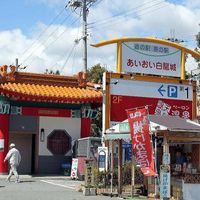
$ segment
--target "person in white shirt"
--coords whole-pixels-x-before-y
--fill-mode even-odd
[[[17,184],[18,183],[20,182],[19,177],[17,170],[18,165],[19,166],[21,159],[21,155],[19,151],[19,149],[18,151],[15,147],[15,144],[13,143],[10,144],[10,149],[5,158],[4,161],[5,163],[8,159],[9,160],[10,168],[9,174],[7,178],[7,181],[10,181],[11,176],[14,174],[16,179]]]

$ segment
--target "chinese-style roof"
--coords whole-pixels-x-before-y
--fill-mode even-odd
[[[89,88],[87,85],[86,78],[84,73],[80,73],[76,76],[66,76],[47,74],[25,73],[15,71],[14,67],[10,65],[10,70],[8,73],[8,66],[2,66],[0,69],[0,92],[1,96],[5,96],[13,100],[26,101],[42,102],[61,103],[77,104],[84,103],[102,103],[102,93],[96,90],[90,86]]]

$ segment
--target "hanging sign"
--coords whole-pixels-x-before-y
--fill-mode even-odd
[[[161,165],[160,168],[160,196],[163,198],[170,198],[170,166],[168,165]]]
[[[128,119],[129,124],[131,133],[132,145],[133,150],[136,157],[137,162],[140,166],[141,170],[145,176],[154,176],[155,174],[153,156],[152,149],[152,145],[150,140],[149,129],[148,117],[148,113],[146,108],[143,108],[139,109],[131,110],[127,111]]]

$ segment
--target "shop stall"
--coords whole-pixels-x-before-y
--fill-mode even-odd
[[[173,116],[161,116],[151,115],[149,116],[151,135],[152,133],[152,141],[155,145],[155,140],[157,149],[155,153],[157,162],[156,166],[158,170],[158,177],[157,184],[159,184],[159,194],[163,197],[168,198],[172,196],[177,199],[194,200],[198,199],[198,192],[200,188],[200,124],[190,120],[183,119],[179,117]],[[120,139],[124,140],[130,139],[130,134],[128,121],[126,120],[106,130],[108,131],[103,136],[105,140],[113,140]],[[148,180],[148,193],[155,193],[155,181],[154,176]],[[167,175],[170,179],[166,180]]]
[[[158,149],[157,156],[158,162],[157,168],[160,170],[161,167],[169,164],[170,168],[170,190],[171,195],[177,199],[194,200],[198,199],[198,192],[200,188],[200,126],[199,124],[189,120],[186,120],[174,117],[164,117],[157,118],[151,119],[155,121],[157,120],[158,124],[156,132],[157,136],[158,144]],[[170,162],[165,164],[164,155],[170,155]],[[162,184],[160,187],[164,187]],[[165,118],[169,118],[166,120]],[[162,127],[158,125],[162,125]],[[160,171],[160,175],[162,172]],[[161,196],[165,194],[161,194]]]

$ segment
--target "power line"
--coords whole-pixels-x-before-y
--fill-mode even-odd
[[[76,44],[75,42],[70,52],[69,53],[69,54],[62,67],[60,70],[60,74],[62,72],[64,68],[72,54],[76,45]]]
[[[76,47],[78,46],[75,46],[73,58],[72,61],[73,59],[72,64],[72,69],[74,69],[74,67],[75,57],[77,52],[77,48]]]
[[[67,48],[67,49],[64,53],[60,58],[61,61],[66,55],[69,50],[69,48]],[[48,70],[52,71],[50,70],[54,70],[53,69],[56,65],[57,63],[58,65],[58,61],[52,65],[49,66],[53,66]],[[73,49],[74,44],[74,42],[72,47]],[[59,70],[59,69],[58,68],[58,70]]]
[[[59,57],[59,60],[62,60],[66,55],[68,51],[68,49],[67,47],[67,51],[65,51],[63,55]],[[54,64],[49,65],[52,66],[49,70],[52,70],[58,62],[58,60],[55,64],[55,61]],[[77,31],[77,34],[76,38],[78,38],[79,33],[80,29],[80,26]],[[75,42],[78,40],[76,39],[74,39],[74,41],[77,45],[80,43]],[[80,24],[80,19],[79,21],[79,26]]]
[[[68,32],[68,29],[65,29],[59,36],[50,43],[49,42],[48,46],[45,47],[47,48],[43,48],[43,50],[41,51],[41,55],[44,51],[45,50],[51,45],[57,41],[67,30]],[[71,24],[72,25],[79,19],[75,19]],[[32,56],[34,55],[32,53],[29,57],[29,58],[26,59],[26,61]],[[32,59],[30,59],[31,62],[34,58],[33,56]],[[48,41],[47,39],[46,43]]]
[[[155,12],[155,11],[167,6],[168,5],[163,6],[159,6],[158,5],[163,3],[164,2],[160,2],[158,3],[153,5],[146,8],[142,9],[139,10],[134,12],[134,13],[126,14],[122,16],[119,16],[118,19],[114,19],[109,21],[110,22],[105,22],[98,26],[105,27],[106,27],[111,24],[111,25],[115,25],[119,23],[120,23],[120,21],[124,20],[124,17],[128,17],[130,15],[135,13],[136,14],[136,12],[141,11],[143,11],[143,13],[139,14],[137,14],[137,17],[140,17],[149,13]],[[152,9],[150,8],[154,7],[154,9]],[[159,7],[156,7],[154,6],[158,6]]]
[[[89,29],[103,30],[101,29],[104,28],[108,26],[114,25],[120,23],[121,19],[122,21],[123,19],[122,17],[124,16],[119,16],[122,18],[120,19],[115,19],[117,20],[113,19],[112,21],[114,22],[110,23],[112,22],[106,22],[106,23],[101,25],[99,28],[99,25],[97,29],[97,26],[94,26]],[[143,13],[143,14],[138,15],[136,16],[140,17],[149,13],[154,12],[157,10],[161,9],[168,6],[169,5],[163,5],[165,6],[161,6],[154,8],[156,9],[150,10],[146,10],[148,11]],[[145,10],[150,8],[150,7],[154,7],[152,6],[156,7],[155,6],[155,4],[151,6],[147,8],[145,8]],[[160,4],[162,2],[158,3],[156,4]],[[164,3],[163,1],[162,4],[163,3]]]
[[[60,16],[62,16],[60,15],[64,12],[65,8],[61,10],[59,14],[57,14],[49,24],[37,37],[31,44],[30,47],[26,48],[24,51],[23,53],[22,51],[22,55],[24,55],[28,50],[34,46],[34,45],[41,37],[49,28],[58,18]]]
[[[83,33],[83,34],[81,38],[83,41],[83,47],[84,45],[83,54],[83,59],[84,71],[87,72],[87,36],[88,38],[87,29],[87,15],[89,11],[89,8],[98,0],[71,0],[69,4],[69,7],[73,8],[75,10],[79,8],[80,8],[80,17],[82,12]]]
[[[98,25],[110,23],[114,20],[118,20],[116,19],[119,18],[133,14],[136,14],[137,12],[145,10],[160,4],[163,3],[164,3],[164,1],[156,0],[151,1],[153,0],[146,2],[145,6],[144,4],[143,4],[136,6],[132,8],[125,12],[124,11],[116,14],[111,17],[108,17],[104,19],[94,22],[89,23],[88,26],[97,24]],[[156,3],[152,5],[153,2],[158,2]],[[150,5],[148,6],[148,4],[152,4]],[[145,7],[146,5],[147,7]]]
[[[46,40],[42,42],[37,44],[28,55],[29,56],[25,57],[25,59],[21,62],[20,66],[21,65],[27,61],[30,57],[32,57],[34,52],[40,47],[42,47],[42,45],[45,45],[48,41],[50,37],[54,34],[58,32],[58,28],[56,26],[55,29],[48,35]],[[60,24],[60,25],[64,24],[64,22],[68,19],[71,14],[71,13],[67,16],[66,16]],[[60,35],[59,36],[60,38]]]
[[[98,0],[100,1],[97,1],[93,4],[96,6],[100,4],[103,0]]]

